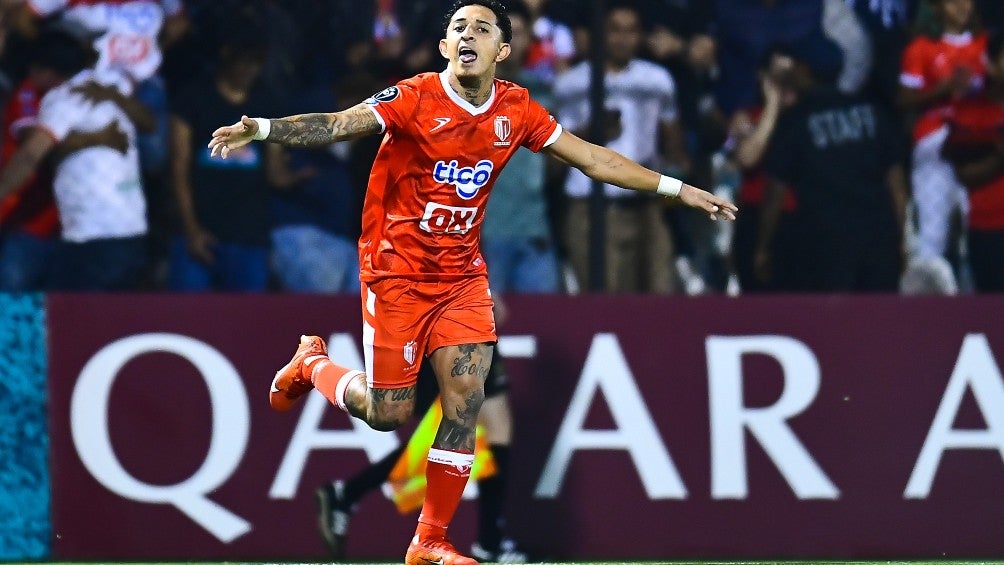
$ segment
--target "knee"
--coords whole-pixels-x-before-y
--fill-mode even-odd
[[[385,432],[394,431],[404,423],[404,420],[386,417],[379,417],[379,416],[369,420],[369,424],[371,428],[377,431]]]
[[[414,403],[403,403],[388,405],[384,404],[376,405],[367,419],[369,426],[378,431],[393,431],[410,420],[414,409]]]

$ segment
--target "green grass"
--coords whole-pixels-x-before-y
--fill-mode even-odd
[[[535,565],[1004,565],[1004,561],[970,560],[883,561],[831,561],[809,560],[775,561],[685,561],[579,562],[544,562]],[[30,565],[314,565],[321,562],[298,563],[292,562],[246,562],[228,561],[226,562],[64,562],[35,562]],[[339,565],[384,565],[390,562],[375,562],[373,563],[345,563]],[[5,564],[16,565],[16,563],[5,562]]]

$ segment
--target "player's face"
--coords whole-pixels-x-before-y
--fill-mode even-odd
[[[494,13],[486,7],[478,5],[469,5],[461,8],[455,13],[447,30],[446,38],[440,41],[440,52],[449,62],[449,66],[454,74],[459,77],[479,77],[494,74],[495,64],[508,56],[510,48],[508,44],[502,42],[502,35]]]

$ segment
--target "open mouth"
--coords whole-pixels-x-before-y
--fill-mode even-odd
[[[478,56],[476,52],[469,47],[461,46],[459,49],[459,58],[461,62],[466,64],[474,62]]]

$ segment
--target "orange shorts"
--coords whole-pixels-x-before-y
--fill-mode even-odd
[[[493,343],[497,340],[489,286],[486,276],[446,282],[427,282],[398,279],[384,279],[362,285],[363,345],[368,385],[372,388],[403,388],[416,384],[422,359],[440,347],[472,343]]]

